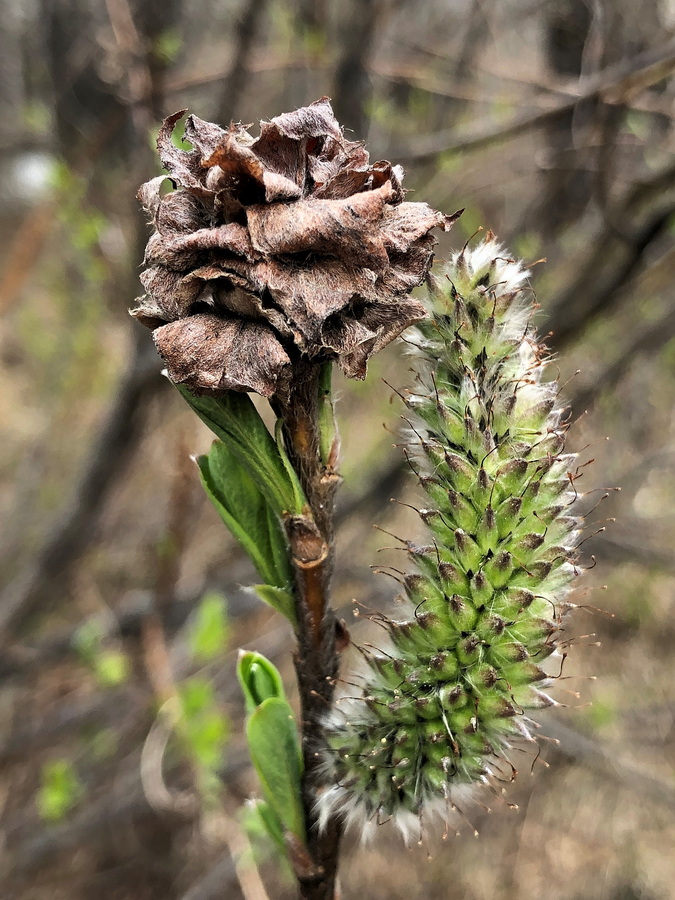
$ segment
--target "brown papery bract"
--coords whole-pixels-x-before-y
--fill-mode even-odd
[[[363,144],[346,140],[326,97],[311,105],[261,123],[260,136],[254,139],[243,125],[233,124],[226,130],[191,115],[186,119],[185,136],[193,149],[181,150],[172,142],[173,129],[185,110],[166,118],[156,141],[162,162],[175,189],[162,195],[166,175],[144,184],[137,195],[153,220],[155,229],[148,242],[142,279],[146,292],[131,314],[151,329],[172,380],[198,393],[221,393],[228,390],[253,391],[267,397],[285,397],[295,362],[336,360],[348,377],[365,378],[368,359],[426,313],[422,305],[407,295],[425,279],[432,262],[435,226],[448,231],[454,220],[423,203],[404,202],[403,169],[384,161],[371,164]]]

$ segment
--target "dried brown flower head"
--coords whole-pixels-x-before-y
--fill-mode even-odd
[[[435,225],[447,230],[454,220],[421,203],[404,202],[401,167],[382,161],[371,164],[363,144],[346,140],[326,97],[311,105],[262,123],[259,137],[253,138],[244,126],[231,124],[228,130],[189,115],[184,132],[193,149],[185,151],[174,146],[171,133],[184,110],[165,119],[157,140],[161,161],[176,189],[162,196],[163,175],[141,187],[138,197],[152,216],[155,228],[148,243],[142,280],[146,293],[131,314],[153,330],[155,342],[173,380],[197,392],[254,391],[268,397],[285,391],[295,359],[336,359],[347,376],[364,378],[368,359],[424,314],[424,307],[408,295],[425,277],[431,264]]]

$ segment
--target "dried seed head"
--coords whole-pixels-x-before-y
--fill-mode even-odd
[[[185,135],[193,149],[181,150],[172,142],[173,129],[185,110],[166,118],[157,141],[160,158],[176,190],[162,196],[164,175],[142,186],[138,195],[156,227],[148,243],[142,280],[146,293],[131,313],[150,329],[172,379],[197,392],[255,391],[265,396],[284,394],[295,359],[336,359],[348,377],[364,378],[369,357],[394,339],[403,329],[426,314],[423,306],[407,295],[426,278],[432,259],[434,226],[448,230],[454,220],[422,203],[405,202],[401,167],[382,161],[371,164],[363,144],[346,140],[326,97],[311,105],[262,123],[259,137],[253,138],[244,126],[233,124],[226,130],[191,115],[186,120]]]

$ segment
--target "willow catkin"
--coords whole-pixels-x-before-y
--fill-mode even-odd
[[[566,430],[556,382],[542,379],[548,357],[531,324],[534,303],[526,283],[528,273],[490,234],[479,244],[455,255],[440,279],[430,282],[429,316],[412,333],[415,384],[404,396],[410,414],[406,453],[426,495],[420,514],[431,534],[426,545],[404,544],[412,571],[405,576],[401,618],[383,621],[388,634],[378,650],[366,651],[363,696],[339,700],[328,718],[327,786],[318,803],[324,820],[337,811],[362,829],[392,816],[406,836],[438,814],[442,819],[478,785],[511,776],[510,753],[534,739],[531,711],[556,704],[546,691],[553,680],[544,663],[559,647],[578,538],[580,519],[570,513],[576,498],[572,477],[576,455],[564,453]]]

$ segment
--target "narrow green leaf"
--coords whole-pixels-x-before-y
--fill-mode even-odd
[[[224,501],[223,495],[217,488],[213,481],[208,462],[208,457],[202,456],[197,459],[202,485],[222,520],[236,539],[243,547],[251,559],[259,573],[265,578],[272,581],[276,580],[271,570],[268,566],[266,558],[259,550],[258,546],[236,518],[230,512]]]
[[[302,513],[307,507],[307,505],[301,485],[297,475],[289,459],[284,446],[282,432],[283,420],[278,419],[275,425],[275,435],[276,443],[280,458],[283,464],[293,491],[293,509],[296,514]]]
[[[277,668],[265,657],[259,653],[248,651],[240,651],[237,667],[237,676],[245,697],[247,715],[251,714],[266,700],[271,698],[286,699],[282,678]]]
[[[283,827],[277,815],[267,802],[259,799],[249,802],[245,824],[249,839],[253,842],[261,832],[270,839],[277,850],[286,856],[286,847],[283,834]]]
[[[302,764],[297,729],[290,706],[285,700],[275,697],[269,697],[250,716],[247,725],[247,735],[251,757],[261,782],[265,799],[280,820],[284,829],[292,833],[304,841],[305,833],[301,789]]]
[[[291,561],[291,556],[284,528],[273,509],[267,504],[267,529],[270,536],[270,548],[271,554],[270,563],[278,574],[278,579],[272,583],[277,586],[284,588],[293,583],[293,573]]]
[[[295,603],[292,593],[282,588],[267,584],[252,585],[252,589],[256,596],[275,610],[285,616],[292,624],[296,623]]]
[[[286,512],[299,514],[305,504],[304,496],[298,497],[296,481],[289,473],[273,437],[268,430],[250,398],[247,394],[231,391],[220,398],[194,396],[185,386],[175,385],[185,400],[202,420],[236,455],[240,464],[252,476],[278,516]]]
[[[271,509],[258,484],[241,464],[229,445],[221,441],[215,441],[208,455],[197,459],[203,485],[222,519],[247,552],[265,582],[279,588],[286,588],[291,582],[292,576],[286,539],[277,515]]]

